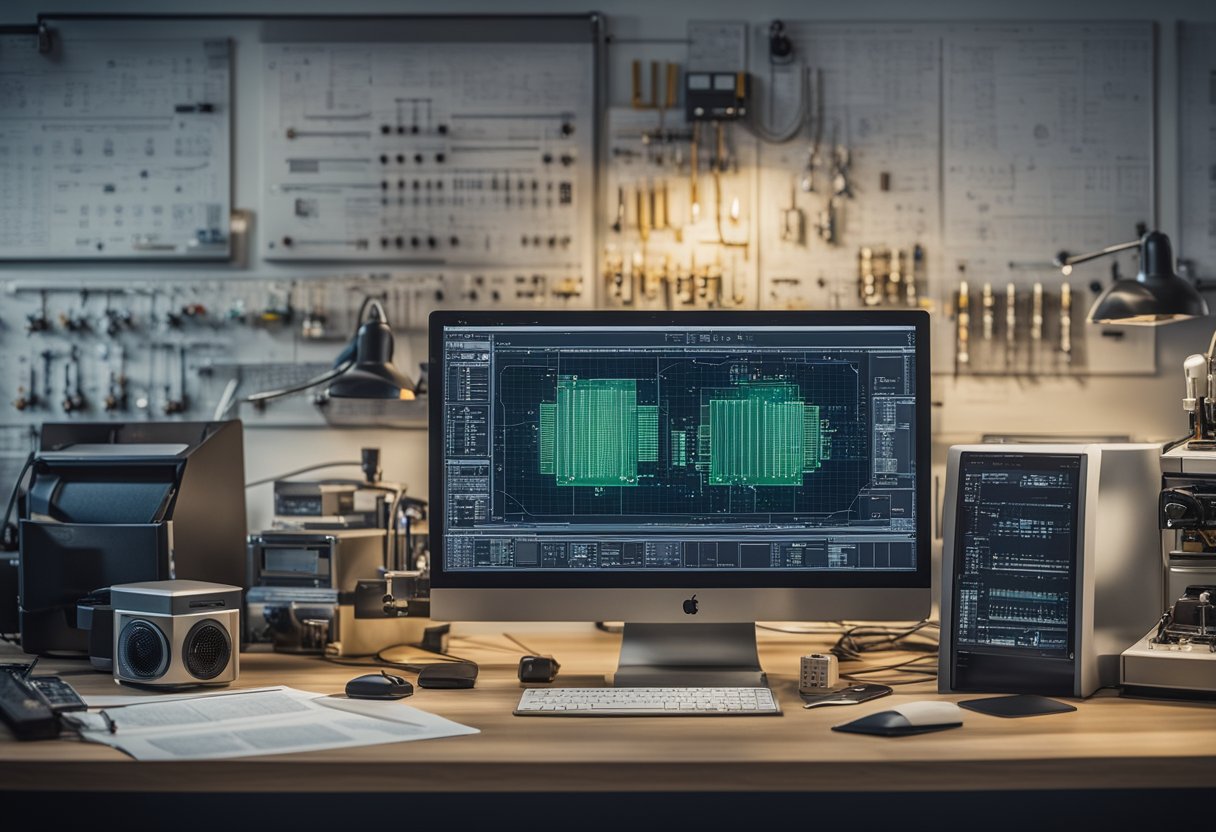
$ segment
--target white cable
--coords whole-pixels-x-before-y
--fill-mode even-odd
[[[213,416],[213,421],[221,421],[226,418],[227,413],[234,403],[235,395],[240,383],[239,377],[233,377],[226,386],[215,409]]]
[[[799,61],[799,94],[797,114],[790,125],[782,131],[771,131],[762,121],[758,107],[752,107],[753,118],[743,121],[743,126],[763,141],[776,144],[785,143],[795,138],[801,131],[807,120],[809,85],[808,78],[809,70]],[[772,76],[770,72],[770,87]]]

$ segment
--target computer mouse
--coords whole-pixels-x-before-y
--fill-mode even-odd
[[[890,709],[872,714],[842,725],[834,726],[832,730],[844,732],[893,736],[927,733],[962,726],[962,709],[952,702],[934,701],[916,701],[897,705]]]
[[[345,691],[350,698],[390,700],[400,699],[412,695],[414,691],[413,685],[408,681],[400,677],[388,674],[383,671],[379,674],[368,674],[357,677],[351,680],[346,684]]]
[[[903,703],[895,706],[887,712],[897,714],[905,720],[907,725],[914,727],[961,724],[963,715],[958,705],[952,702],[927,700]]]
[[[465,689],[474,687],[475,681],[478,674],[478,666],[471,662],[443,662],[424,666],[420,671],[417,678],[419,687],[434,689]]]

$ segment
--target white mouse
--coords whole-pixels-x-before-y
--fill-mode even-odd
[[[960,724],[963,720],[963,711],[958,705],[952,702],[927,700],[902,703],[888,709],[903,716],[909,726],[923,726],[953,724]]]
[[[953,703],[942,701],[916,701],[898,704],[886,710],[871,714],[843,725],[833,726],[832,730],[845,732],[886,736],[903,736],[928,733],[963,726],[962,709]]]

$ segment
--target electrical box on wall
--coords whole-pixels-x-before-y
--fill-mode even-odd
[[[748,72],[726,72],[688,72],[685,77],[685,109],[687,121],[743,120],[747,113],[750,84]]]

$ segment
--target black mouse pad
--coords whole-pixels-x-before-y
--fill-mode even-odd
[[[851,685],[845,688],[827,693],[807,694],[800,694],[804,703],[804,708],[812,708],[827,705],[853,705],[892,694],[892,688],[886,685],[867,683],[863,684]]]
[[[1077,711],[1075,706],[1038,695],[1022,694],[962,701],[958,703],[960,707],[987,715],[1009,718],[1024,717]]]

